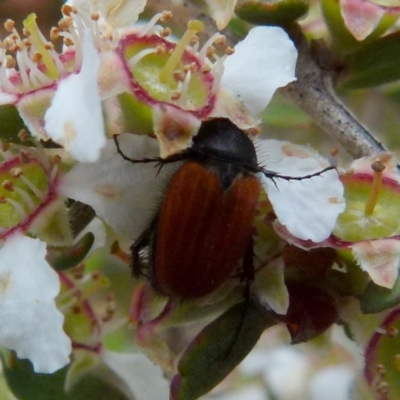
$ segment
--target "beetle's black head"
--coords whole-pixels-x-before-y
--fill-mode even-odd
[[[205,157],[213,158],[228,163],[257,168],[258,165],[256,153],[253,143],[247,135],[227,118],[216,118],[203,122],[197,134],[193,139],[191,150]]]

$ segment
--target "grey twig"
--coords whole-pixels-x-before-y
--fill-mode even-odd
[[[306,39],[297,25],[289,32],[298,49],[299,55],[296,70],[297,81],[291,83],[284,88],[280,89],[281,93],[298,105],[303,110],[328,134],[339,142],[348,152],[352,157],[357,158],[368,156],[381,151],[386,151],[385,147],[363,126],[341,102],[335,95],[332,88],[332,74],[329,70],[325,70],[318,65],[314,58]]]

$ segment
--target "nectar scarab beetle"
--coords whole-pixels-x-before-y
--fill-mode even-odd
[[[136,160],[131,159],[123,154],[115,137],[117,149],[124,159],[136,163],[158,162],[161,166],[168,163],[183,162],[172,177],[162,201],[156,217],[150,225],[139,237],[131,247],[134,276],[142,272],[140,252],[147,247],[149,248],[149,277],[155,290],[163,295],[183,300],[202,297],[214,291],[233,275],[240,276],[242,280],[251,281],[254,275],[253,258],[252,225],[262,185],[255,173],[259,172],[272,179],[276,177],[297,180],[312,177],[322,172],[304,177],[284,177],[259,166],[254,145],[250,138],[227,118],[217,118],[203,122],[190,148],[164,159],[159,158]]]

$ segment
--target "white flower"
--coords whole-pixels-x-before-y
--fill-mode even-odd
[[[245,39],[235,46],[235,52],[226,59],[224,63],[225,70],[222,76],[221,85],[230,90],[241,98],[252,114],[256,115],[263,111],[271,99],[277,88],[282,87],[295,80],[295,69],[297,58],[297,51],[293,43],[284,30],[278,27],[268,27],[264,26],[251,29]]]
[[[330,236],[335,226],[338,215],[344,211],[345,205],[343,194],[343,188],[336,170],[332,169],[308,179],[296,180],[277,178],[272,179],[260,174],[261,181],[280,223],[294,236],[303,240],[310,240],[316,243],[321,242]],[[270,170],[289,177],[302,177],[319,172],[330,165],[325,159],[306,148],[289,143],[272,140],[256,142],[260,163]]]
[[[93,38],[90,30],[84,30],[83,48],[83,62],[79,73],[68,75],[59,82],[50,107],[44,116],[46,132],[51,139],[60,144],[78,161],[92,162],[97,160],[106,142],[100,97],[97,82],[98,73],[100,64],[99,55],[93,44]]]
[[[51,373],[68,364],[71,351],[71,344],[70,340],[63,330],[64,316],[57,310],[54,299],[59,294],[60,284],[57,274],[48,264],[45,259],[46,253],[46,244],[37,239],[32,239],[17,233],[5,241],[4,245],[0,250],[0,318],[2,322],[0,332],[0,345],[16,351],[18,358],[29,358],[36,372]]]

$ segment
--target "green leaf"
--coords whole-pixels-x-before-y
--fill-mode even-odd
[[[17,135],[21,129],[27,129],[17,109],[14,105],[0,105],[0,117],[1,125],[0,136],[0,140],[2,141],[20,144],[21,142]]]
[[[400,277],[398,277],[392,289],[390,289],[377,285],[371,281],[366,288],[360,300],[361,302],[361,309],[364,314],[378,313],[394,306],[400,303]]]
[[[120,380],[111,370],[104,366],[82,376],[80,380],[72,387],[70,391],[66,392],[64,388],[64,384],[68,370],[68,366],[52,374],[38,374],[33,371],[32,364],[26,360],[21,360],[14,357],[10,362],[4,362],[4,374],[11,390],[19,400],[86,400],[90,399],[113,400],[130,400],[115,384],[119,384],[123,385]]]
[[[262,25],[279,25],[284,26],[300,18],[308,11],[309,5],[309,0],[239,0],[235,8],[235,12],[238,17],[253,24]]]
[[[171,400],[195,400],[212,389],[226,377],[246,356],[252,349],[265,329],[274,325],[276,321],[260,309],[256,304],[248,302],[235,305],[203,329],[185,351],[178,365],[178,373],[174,376],[171,386]]]
[[[400,78],[400,32],[396,32],[376,40],[366,45],[351,55],[347,61],[347,70],[341,85],[346,88],[364,88],[371,87],[395,81]]]
[[[48,250],[47,260],[52,267],[60,271],[69,269],[78,265],[86,256],[90,250],[94,242],[94,233],[88,232],[75,244],[73,246],[66,248],[67,247],[59,248],[52,248]]]
[[[29,361],[17,359],[15,356],[11,355],[11,359],[10,362],[3,362],[4,375],[10,389],[19,400],[69,400],[64,390],[64,381],[69,367],[65,367],[52,374],[36,374],[33,370],[32,365]]]

